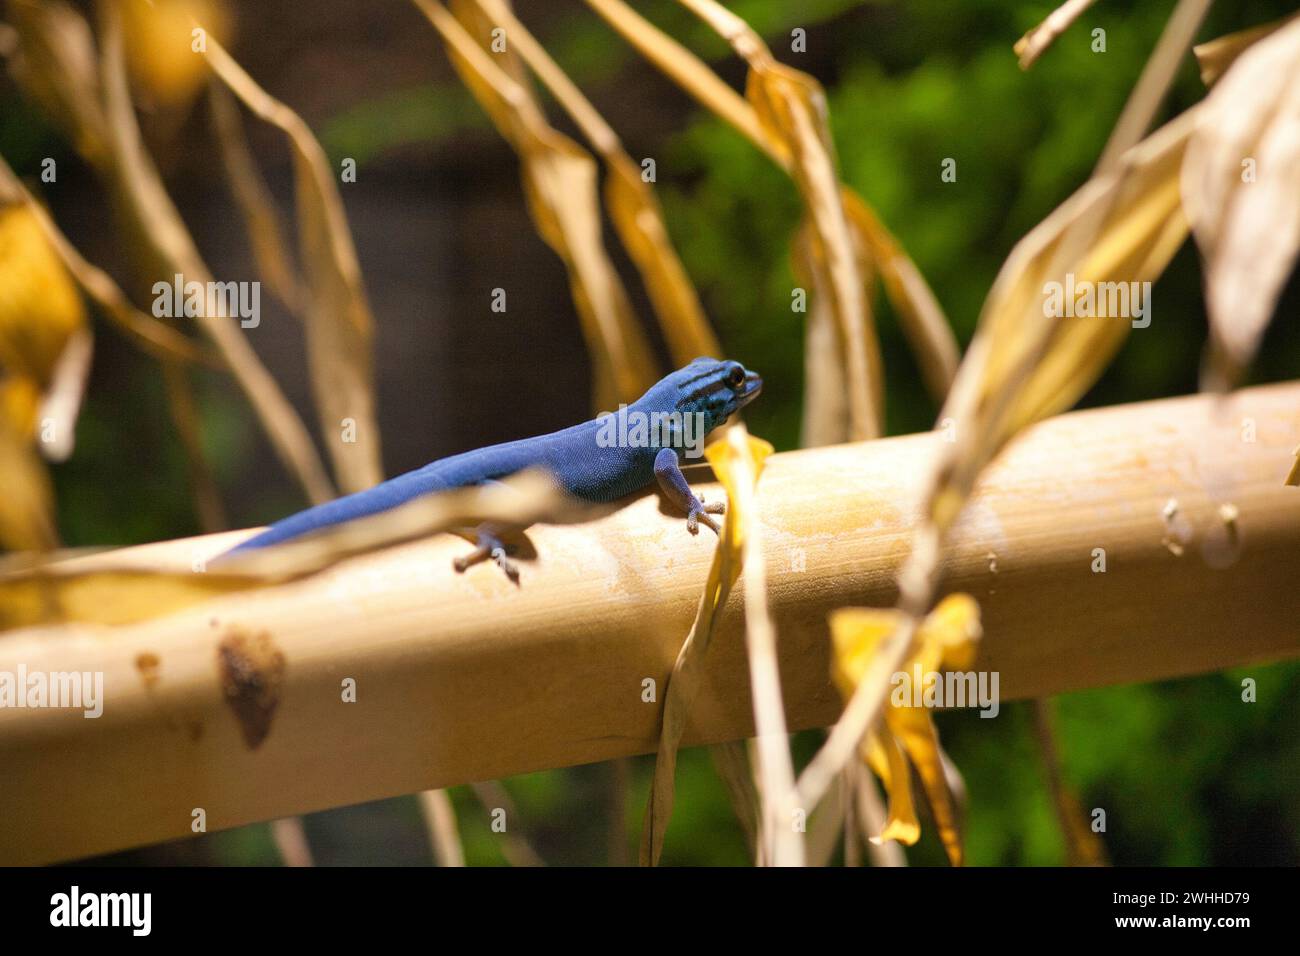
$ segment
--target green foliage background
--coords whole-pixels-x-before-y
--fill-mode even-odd
[[[866,4],[845,0],[738,0],[729,5],[767,36],[779,58],[810,69],[826,84],[843,177],[872,203],[925,273],[965,345],[994,275],[1014,243],[1086,178],[1173,5],[1103,0],[1027,73],[1020,72],[1010,45],[1056,3],[930,0]],[[1065,696],[1057,702],[1065,771],[1085,807],[1107,810],[1106,850],[1116,864],[1300,863],[1300,667],[1287,663],[1165,684],[1115,688]],[[653,146],[670,231],[731,355],[762,371],[769,388],[749,417],[750,428],[783,449],[796,446],[802,386],[802,316],[790,312],[789,240],[800,211],[785,175],[720,122],[691,109],[687,123]],[[180,451],[163,444],[144,462],[114,454],[124,429],[164,429],[165,407],[158,378],[141,373],[116,405],[87,404],[76,459],[57,471],[62,526],[71,544],[148,540],[193,530]],[[991,722],[970,714],[942,715],[940,729],[969,789],[968,850],[975,864],[1056,864],[1065,860],[1024,705],[1015,704]],[[1155,321],[1132,338],[1085,404],[1113,404],[1193,391],[1205,328],[1199,263],[1190,242],[1154,289]],[[336,115],[321,128],[328,152],[367,163],[402,145],[482,136],[504,149],[463,90],[449,82],[388,93]],[[534,774],[506,782],[520,809],[516,825],[550,863],[601,863],[607,856],[609,768],[589,767]],[[413,797],[311,817],[307,827],[321,862],[424,862],[428,858]],[[664,861],[677,864],[743,864],[744,843],[705,752],[681,755],[676,809]],[[580,84],[634,105],[642,90],[624,79],[634,56],[583,5],[537,26],[541,38]],[[890,433],[929,428],[935,412],[884,302],[879,318],[887,369]],[[206,403],[207,440],[228,481],[249,451],[246,412],[215,394]],[[1258,381],[1300,377],[1294,281],[1256,368]],[[275,859],[265,827],[208,836],[188,859],[269,864]],[[19,170],[28,170],[48,139],[37,119],[10,100],[0,117],[0,147]],[[653,0],[637,8],[722,67],[729,60],[723,42],[669,0]],[[471,864],[503,861],[485,811],[464,787],[454,793]],[[1292,3],[1243,0],[1217,6],[1201,36],[1205,38],[1284,15]],[[634,760],[626,823],[629,842],[637,831],[652,764]],[[1204,95],[1193,65],[1185,65],[1167,108],[1170,115]],[[943,857],[929,827],[910,861],[939,864]],[[810,65],[788,50],[793,27],[807,28]],[[1242,704],[1240,682],[1247,675],[1258,681],[1258,703]],[[298,504],[271,498],[258,504],[269,519]],[[796,753],[806,760],[820,738],[808,733],[796,740]],[[941,182],[940,163],[951,156],[957,163],[956,183]],[[1106,52],[1091,50],[1094,28],[1106,30]],[[104,488],[132,488],[130,499],[114,501]]]

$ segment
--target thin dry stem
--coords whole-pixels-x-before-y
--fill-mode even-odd
[[[1068,0],[1046,17],[1043,22],[1026,33],[1014,46],[1014,51],[1019,57],[1019,65],[1022,70],[1028,70],[1054,41],[1072,25],[1097,0]]]
[[[445,790],[429,790],[421,793],[419,799],[426,829],[437,865],[441,867],[465,867],[463,848],[458,833],[455,811],[449,796]]]
[[[732,429],[727,436],[737,451],[737,494],[746,498],[735,508],[747,514],[750,526],[745,537],[743,561],[744,569],[743,593],[745,602],[746,636],[756,734],[761,805],[761,829],[766,856],[775,866],[802,866],[805,858],[801,827],[795,825],[792,799],[795,781],[781,690],[775,631],[767,603],[765,561],[761,543],[761,517],[755,479],[746,452],[747,433],[743,425]]]

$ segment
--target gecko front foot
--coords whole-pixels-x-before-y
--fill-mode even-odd
[[[694,494],[681,470],[677,454],[673,448],[664,448],[657,454],[654,464],[654,472],[661,488],[667,497],[682,510],[686,512],[687,530],[697,536],[701,522],[720,535],[720,528],[710,515],[725,513],[725,502],[705,503],[702,498]]]
[[[705,503],[702,497],[698,497],[692,494],[692,501],[688,510],[687,523],[687,529],[693,535],[698,535],[698,525],[702,522],[717,534],[721,534],[719,526],[710,515],[725,513],[725,502],[717,502]]]
[[[497,536],[497,531],[482,526],[476,532],[477,544],[474,550],[468,554],[453,560],[453,566],[458,573],[462,573],[473,565],[491,558],[513,583],[519,584],[519,569],[508,557],[505,546]]]

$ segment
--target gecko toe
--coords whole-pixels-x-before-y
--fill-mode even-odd
[[[508,558],[504,547],[497,547],[492,549],[491,556],[494,561],[507,577],[509,579],[516,584],[519,584],[520,574],[517,565]]]

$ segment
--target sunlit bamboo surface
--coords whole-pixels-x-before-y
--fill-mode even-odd
[[[190,835],[196,808],[213,830],[400,794],[647,752],[654,749],[666,678],[692,618],[715,542],[707,531],[695,539],[653,494],[589,524],[532,528],[518,588],[489,563],[456,575],[450,563],[467,545],[449,534],[350,560],[302,582],[222,597],[153,622],[116,628],[64,625],[0,634],[0,671],[103,671],[104,716],[88,720],[75,710],[0,709],[0,863],[47,863]],[[1202,672],[1300,654],[1296,582],[1300,575],[1300,490],[1283,486],[1300,434],[1300,382],[1215,397],[1198,396],[1068,414],[1034,427],[989,470],[955,531],[944,587],[969,591],[981,603],[985,634],[977,667],[998,670],[1003,700]],[[760,481],[763,545],[791,728],[822,727],[836,718],[842,701],[830,684],[826,614],[835,606],[889,604],[922,491],[919,482],[945,433],[928,434],[779,454],[770,458]],[[722,620],[685,744],[734,740],[753,732],[739,592]],[[130,556],[184,567],[222,551],[246,531],[133,548]],[[343,701],[347,678],[355,680],[356,702]]]

